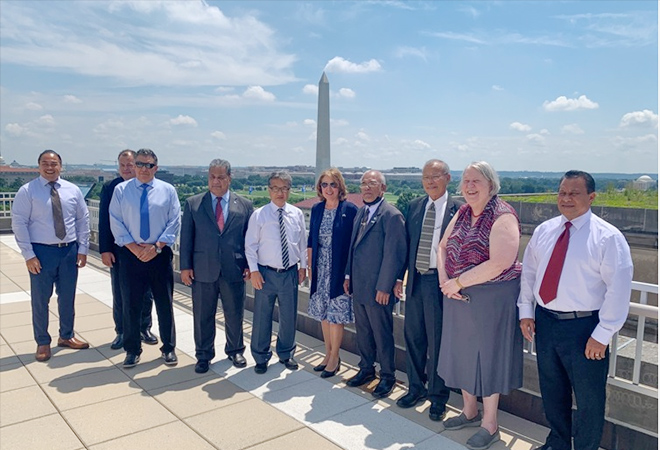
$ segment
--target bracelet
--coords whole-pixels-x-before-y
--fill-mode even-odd
[[[455,278],[455,281],[459,288],[459,290],[461,290],[465,288],[465,286],[463,286],[460,282],[459,277],[460,279],[460,274],[459,276]]]

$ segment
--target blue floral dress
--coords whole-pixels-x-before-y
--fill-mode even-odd
[[[351,298],[343,294],[331,300],[329,296],[330,288],[330,279],[332,260],[332,236],[333,224],[337,209],[324,209],[323,216],[320,226],[319,235],[319,246],[318,259],[315,266],[317,281],[317,290],[310,298],[308,308],[308,314],[313,318],[320,321],[324,320],[333,324],[345,324],[354,322],[354,317]]]

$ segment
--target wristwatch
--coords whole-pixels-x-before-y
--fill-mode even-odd
[[[154,246],[156,254],[161,254],[162,252],[162,248],[157,246],[157,245],[154,244]]]

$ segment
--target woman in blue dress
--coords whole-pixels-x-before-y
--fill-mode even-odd
[[[321,322],[326,352],[324,359],[314,370],[320,372],[323,378],[334,376],[340,367],[339,351],[343,336],[344,324],[354,322],[354,317],[351,299],[344,292],[343,285],[354,220],[358,208],[346,200],[346,186],[341,172],[335,167],[322,172],[316,184],[316,190],[321,202],[312,207],[307,252],[308,252],[309,278],[311,283],[308,313],[311,317]]]

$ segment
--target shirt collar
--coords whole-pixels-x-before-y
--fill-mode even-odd
[[[42,176],[40,174],[39,179],[41,180],[41,184],[44,186],[48,186],[50,182]],[[60,178],[59,176],[55,182],[56,186],[58,186],[58,188],[61,184],[60,182]]]
[[[570,221],[573,227],[579,230],[583,226],[589,222],[592,214],[591,208],[586,213]],[[563,226],[568,220],[563,214],[561,217],[561,225]]]
[[[429,196],[426,205],[426,209],[427,211],[430,207],[432,202],[435,206],[436,212],[440,207],[447,202],[448,198],[448,193],[446,190],[445,192],[442,196],[435,200],[432,200]]]
[[[268,204],[271,205],[272,210],[274,213],[278,213],[278,209],[281,207],[279,207],[272,201]],[[287,201],[283,207],[282,207],[284,215],[285,214],[287,213],[287,209],[288,203]]]
[[[230,192],[228,189],[227,191],[223,196],[219,197],[222,198],[225,202],[227,205],[229,202],[229,198]],[[212,200],[214,202],[219,198],[212,193],[211,192]]]
[[[139,181],[137,177],[135,177],[130,180],[134,180],[136,186],[139,188],[145,183],[143,183],[140,181]],[[155,178],[153,178],[147,183],[146,184],[153,187],[153,186]]]

